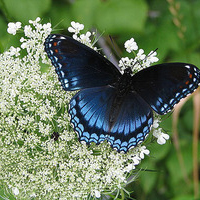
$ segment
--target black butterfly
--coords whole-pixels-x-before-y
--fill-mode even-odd
[[[55,67],[59,79],[64,90],[70,91],[75,90],[81,90],[70,100],[70,106],[69,113],[71,117],[71,122],[75,131],[78,135],[80,141],[89,144],[92,142],[98,144],[107,139],[111,146],[119,152],[122,151],[127,152],[130,148],[135,146],[144,141],[150,131],[153,121],[153,110],[158,114],[163,115],[169,111],[183,98],[194,91],[200,84],[200,70],[192,64],[182,63],[171,63],[155,65],[140,71],[132,76],[130,67],[126,69],[123,75],[120,72],[111,62],[95,51],[81,43],[67,36],[52,34],[47,37],[45,43],[45,51]]]

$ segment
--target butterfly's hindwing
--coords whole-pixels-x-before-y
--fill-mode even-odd
[[[153,122],[153,114],[151,109],[149,105],[138,95],[135,93],[129,92],[124,96],[123,101],[118,111],[118,114],[117,119],[112,127],[112,128],[109,135],[108,141],[114,149],[115,149],[119,152],[122,151],[126,152],[131,148],[136,146],[140,143],[144,141],[150,131],[151,126]]]
[[[48,56],[51,60],[53,65],[54,65],[63,89],[68,90],[75,90],[92,87],[102,86],[106,85],[111,84],[117,80],[121,75],[119,71],[111,62],[106,59],[101,55],[92,49],[69,37],[61,35],[53,34],[48,36],[45,42],[45,50]]]
[[[71,122],[73,125],[75,130],[78,135],[80,141],[83,141],[89,144],[92,142],[94,142],[98,144],[106,139],[109,131],[109,111],[110,103],[112,102],[113,98],[112,94],[113,92],[112,88],[108,86],[104,87],[102,87],[86,89],[82,90],[79,92],[71,99],[69,113],[71,117]]]
[[[150,106],[134,93],[130,93],[126,95],[118,111],[117,117],[113,125],[109,121],[112,104],[116,95],[117,90],[115,88],[108,86],[103,87],[91,88],[82,90],[75,95],[72,99],[70,103],[70,108],[69,113],[71,116],[71,123],[73,124],[74,128],[78,135],[80,141],[84,141],[87,145],[94,141],[97,145],[98,144],[107,139],[111,146],[117,150],[118,152],[122,151],[127,152],[131,148],[144,141],[148,134],[151,126],[153,122],[153,118],[152,113]]]
[[[168,63],[164,64],[161,64],[149,67],[139,72],[132,77],[133,86],[132,88],[151,106],[153,110],[162,115],[173,109],[173,108],[181,99],[185,97],[196,89],[200,83],[200,72],[198,68],[193,65],[184,63]]]

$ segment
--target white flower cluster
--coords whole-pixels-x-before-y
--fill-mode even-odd
[[[166,139],[167,140],[170,138],[168,134],[161,132],[164,131],[160,128],[153,131],[153,136],[157,138],[157,143],[161,145],[166,143]]]
[[[138,46],[134,39],[135,38],[131,38],[131,39],[126,41],[124,45],[126,49],[127,52],[130,53],[135,50],[138,50]]]
[[[21,22],[18,22],[14,23],[12,22],[8,24],[7,32],[13,35],[15,35],[18,29],[19,30],[21,27]]]
[[[124,71],[126,67],[131,67],[134,73],[135,73],[145,68],[150,66],[153,63],[157,62],[158,60],[157,56],[156,58],[157,53],[154,51],[152,51],[147,55],[144,54],[144,50],[143,49],[139,49],[138,51],[138,46],[134,39],[132,37],[130,40],[126,41],[124,45],[126,50],[128,53],[132,53],[134,54],[134,58],[124,57],[120,59],[119,63],[119,67],[121,67],[122,71]],[[136,51],[138,52],[135,52]]]
[[[170,138],[168,134],[164,133],[163,132],[162,128],[159,127],[159,125],[161,121],[160,117],[156,114],[154,116],[154,121],[152,127],[152,135],[157,138],[157,143],[161,145],[165,144],[166,143],[166,139],[167,140]]]
[[[43,44],[45,39],[51,32],[51,24],[40,24],[40,19],[38,18],[34,21],[29,20],[29,25],[24,27],[24,37],[20,38],[21,46],[16,48],[12,47],[7,51],[0,55],[0,111],[1,115],[0,126],[0,151],[1,157],[0,176],[1,178],[0,183],[5,185],[12,194],[18,199],[29,199],[33,198],[40,199],[88,199],[88,197],[94,197],[99,198],[103,193],[108,193],[120,188],[127,184],[127,174],[137,166],[144,157],[150,153],[145,146],[138,146],[126,154],[120,154],[112,150],[107,142],[98,145],[92,145],[89,147],[78,142],[77,137],[70,128],[67,110],[67,106],[71,97],[71,93],[67,93],[60,87],[54,67],[50,67],[50,62],[45,53]],[[84,27],[72,22],[73,29],[69,29],[76,34]],[[90,34],[85,33],[79,40],[89,42],[88,38]],[[22,50],[27,52],[20,54]],[[14,30],[9,33],[15,33]]]
[[[94,48],[92,49],[97,50],[97,49],[98,48],[94,47],[94,43],[91,41],[90,37],[93,35],[95,39],[95,35],[96,33],[94,32],[92,33],[88,31],[87,30],[86,34],[80,34],[80,30],[81,32],[84,28],[84,25],[77,22],[72,21],[71,23],[71,27],[68,28],[68,31],[72,33],[74,33],[72,37],[76,40],[90,47],[90,48]]]

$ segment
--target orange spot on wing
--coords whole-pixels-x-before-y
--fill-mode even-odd
[[[189,83],[189,81],[186,81],[185,84],[188,85]]]
[[[189,78],[191,79],[192,78],[192,74],[189,74]]]
[[[53,50],[56,52],[54,53],[58,53],[58,49]]]
[[[57,46],[57,42],[53,42],[53,46]]]

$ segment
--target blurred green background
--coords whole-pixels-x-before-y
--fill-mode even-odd
[[[67,28],[72,20],[84,24],[86,29],[98,30],[99,33],[103,33],[103,37],[110,48],[113,47],[108,36],[111,35],[121,56],[127,56],[123,46],[124,42],[132,37],[136,40],[140,48],[144,49],[146,54],[150,51],[158,48],[157,52],[160,62],[188,62],[200,66],[200,0],[111,0],[0,0],[0,52],[2,53],[11,46],[19,46],[19,42],[20,34],[14,36],[7,34],[7,23],[12,22],[21,21],[23,25],[27,25],[29,19],[35,20],[37,16],[42,19],[42,23],[51,22],[55,33],[69,34]],[[148,146],[151,152],[150,156],[145,159],[138,168],[146,170],[141,171],[137,181],[127,186],[127,190],[132,192],[132,198],[140,200],[155,200],[159,199],[186,200],[200,199],[198,192],[200,190],[199,183],[199,176],[200,148],[198,144],[199,127],[198,116],[194,117],[194,112],[200,109],[198,107],[198,96],[196,105],[191,97],[185,102],[179,114],[179,118],[172,118],[172,115],[164,116],[162,124],[164,128],[170,135],[172,139],[162,146],[155,143]],[[177,126],[172,130],[172,122],[178,119]],[[173,136],[176,127],[178,128],[178,135]],[[195,126],[194,119],[198,120]],[[112,50],[114,55],[116,50]],[[194,133],[194,125],[196,129]]]

